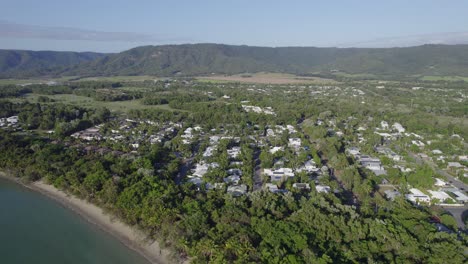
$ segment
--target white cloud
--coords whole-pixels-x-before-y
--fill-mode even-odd
[[[16,38],[39,39],[62,40],[102,41],[139,42],[162,42],[185,41],[182,39],[156,36],[151,34],[128,32],[115,32],[97,31],[77,28],[57,27],[49,27],[14,23],[0,19],[0,38]]]

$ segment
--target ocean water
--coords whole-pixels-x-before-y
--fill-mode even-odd
[[[49,198],[10,181],[0,178],[0,264],[26,264],[30,263],[39,264],[122,264],[148,264],[149,262],[138,254],[124,246],[121,242],[80,217],[57,202]]]

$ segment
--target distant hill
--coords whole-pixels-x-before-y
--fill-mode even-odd
[[[102,54],[67,54],[71,57],[68,61],[59,56],[61,60],[50,55],[54,59],[46,60],[31,59],[31,63],[25,64],[33,67],[24,67],[26,72],[22,72],[21,62],[18,66],[6,71],[27,74],[39,74],[48,73],[61,75],[98,76],[127,75],[188,76],[211,74],[231,74],[265,72],[279,72],[305,75],[309,74],[337,72],[352,74],[372,74],[382,76],[441,75],[451,75],[468,76],[468,45],[427,45],[403,48],[335,48],[295,47],[281,47],[277,48],[227,45],[217,44],[187,44],[183,45],[143,46],[119,53],[102,56]],[[47,70],[59,65],[65,65],[59,69]],[[5,59],[0,56],[1,65],[5,64]],[[83,63],[75,64],[81,58]],[[0,68],[0,72],[4,72],[4,68]],[[91,60],[94,55],[96,60]]]
[[[45,51],[6,50],[0,50],[0,78],[8,78],[12,77],[16,78],[54,74],[58,68],[78,64],[83,62],[95,60],[104,56],[106,54],[89,52],[67,52]]]

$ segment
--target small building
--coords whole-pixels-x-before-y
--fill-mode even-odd
[[[401,193],[399,191],[395,190],[386,190],[385,192],[384,190],[385,197],[389,200],[394,201],[396,198],[401,196]]]
[[[448,162],[447,168],[449,169],[450,168],[458,168],[456,169],[460,168],[463,168],[464,166],[458,162]]]
[[[436,199],[440,202],[438,203],[443,203],[447,201],[448,200],[452,200],[452,198],[446,193],[442,191],[436,191],[428,190],[428,191],[430,194],[432,199]]]
[[[399,133],[403,133],[405,132],[405,128],[399,123],[395,122],[392,126],[392,128],[398,132]]]
[[[290,168],[279,168],[279,169],[272,170],[274,169],[264,169],[264,174],[270,177],[271,182],[284,180],[291,177],[294,177],[295,175],[292,169]]]
[[[237,185],[229,186],[227,189],[227,193],[228,193],[236,197],[241,196],[245,194],[246,194],[247,190],[247,186],[243,184],[239,185]]]
[[[389,128],[389,124],[385,121],[381,121],[380,125],[381,123],[381,128],[384,130],[388,130]]]
[[[296,148],[294,149],[299,149],[301,146],[301,139],[299,138],[289,138],[289,144],[287,144],[291,147]]]
[[[360,153],[360,149],[357,147],[351,147],[347,149],[346,148],[346,153],[347,151],[350,155],[354,156],[362,154]]]
[[[320,193],[330,193],[331,191],[331,190],[330,186],[322,185],[316,185],[316,191]]]
[[[468,196],[467,196],[463,193],[460,191],[455,191],[452,193],[456,196],[455,200],[461,203],[465,203],[468,202]]]
[[[297,172],[301,172],[304,171],[308,173],[316,172],[320,168],[317,168],[316,164],[313,159],[306,161],[303,166],[299,167],[300,168],[296,169]]]
[[[275,184],[270,183],[266,183],[265,186],[265,188],[271,192],[275,193],[278,189],[277,185]]]
[[[208,190],[219,189],[223,189],[225,185],[224,183],[216,183],[212,184],[210,183],[206,183],[205,187],[207,191]]]
[[[369,156],[365,155],[359,157],[359,161],[361,165],[362,166],[370,170],[376,174],[377,176],[382,175],[386,175],[386,172],[384,168],[381,163],[381,161],[377,158],[373,158]]]
[[[415,188],[411,188],[410,191],[411,193],[405,195],[406,199],[413,203],[418,204],[421,202],[427,203],[430,204],[430,197],[419,190]]]
[[[228,184],[238,184],[240,180],[240,176],[238,175],[230,175],[232,176],[227,176],[229,177],[224,178],[224,182]]]
[[[435,178],[436,181],[434,185],[438,187],[442,187],[447,185],[447,183],[442,180],[438,178]]]
[[[233,159],[237,158],[240,154],[241,152],[241,148],[239,147],[233,147],[227,150],[228,157],[229,156],[232,160]]]
[[[193,177],[195,178],[190,178],[188,181],[188,182],[193,184],[197,186],[200,186],[203,181],[202,179],[198,177]]]
[[[283,151],[283,147],[274,147],[272,148],[268,151],[272,154],[274,154],[279,151]]]
[[[291,186],[294,188],[302,190],[310,190],[310,185],[307,183],[295,183]]]

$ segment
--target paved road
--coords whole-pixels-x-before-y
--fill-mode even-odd
[[[464,183],[458,179],[452,176],[446,172],[442,170],[436,170],[437,172],[438,173],[444,176],[450,181],[452,185],[460,189],[464,192],[466,192],[468,189],[468,185]]]
[[[181,184],[185,177],[188,173],[190,170],[192,166],[194,157],[193,156],[191,157],[182,161],[182,166],[180,167],[178,175],[176,176],[175,183],[177,184]]]
[[[255,150],[254,155],[254,162],[255,166],[254,171],[253,187],[253,191],[261,190],[263,185],[263,183],[261,175],[262,170],[261,167],[261,163],[259,158],[260,152],[260,150]]]
[[[451,213],[454,217],[457,223],[457,226],[461,229],[465,230],[465,224],[463,221],[463,216],[465,216],[465,218],[468,214],[468,205],[466,205],[462,207],[444,206],[442,206],[445,210]]]
[[[425,163],[432,167],[437,173],[441,175],[446,177],[451,183],[454,186],[460,189],[464,192],[468,191],[468,185],[462,182],[445,171],[438,168],[437,167],[434,163],[428,160],[425,160],[413,153],[409,152],[410,155],[415,159],[418,164],[422,164]]]

